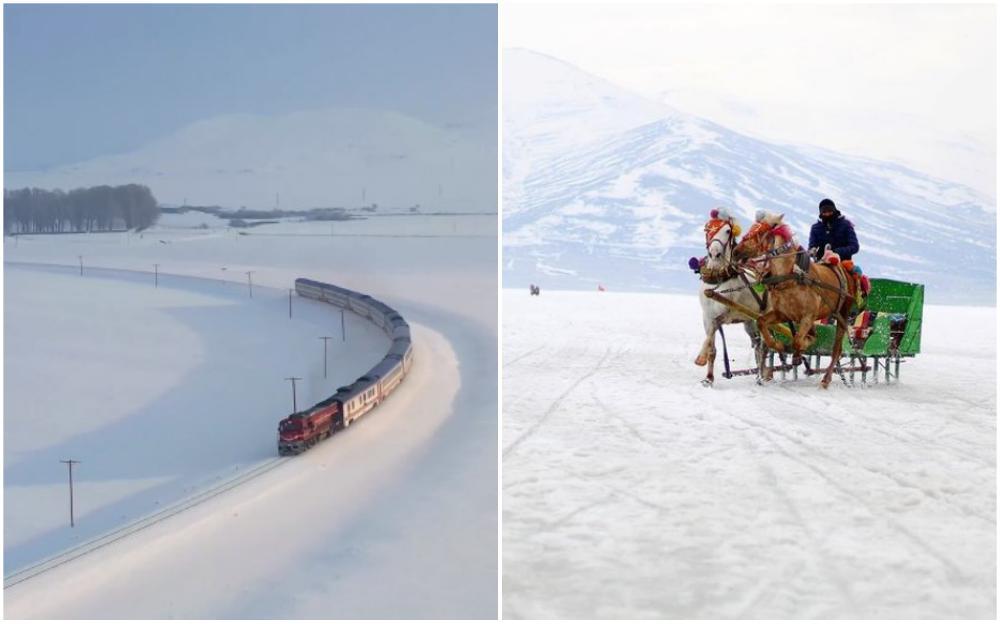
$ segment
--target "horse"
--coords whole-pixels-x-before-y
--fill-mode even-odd
[[[783,353],[788,349],[773,337],[771,329],[781,322],[793,323],[794,331],[792,340],[793,366],[802,362],[802,353],[810,347],[816,338],[814,325],[816,321],[833,317],[837,325],[831,360],[821,381],[821,388],[827,388],[842,351],[842,340],[848,330],[847,319],[856,296],[856,284],[839,264],[831,265],[817,263],[801,258],[806,252],[797,245],[790,227],[783,223],[783,214],[758,213],[756,221],[734,250],[733,256],[736,263],[747,264],[758,273],[768,290],[769,300],[766,310],[757,320],[757,327],[767,348]],[[761,376],[770,380],[773,371],[766,369]]]
[[[705,294],[710,291],[721,292],[729,300],[751,310],[760,309],[760,304],[745,277],[741,277],[738,269],[731,261],[739,226],[725,213],[712,210],[712,218],[705,224],[705,233],[707,257],[703,265],[699,265],[701,284],[699,297],[706,337],[695,361],[696,366],[707,366],[707,373],[701,384],[710,387],[714,382],[714,366],[716,354],[715,335],[723,324],[742,323],[754,346],[755,352],[759,351],[759,337],[752,318],[731,307],[710,298]]]

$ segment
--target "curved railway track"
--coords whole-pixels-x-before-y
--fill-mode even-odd
[[[26,567],[4,577],[3,588],[6,589],[47,572],[148,528],[214,498],[262,475],[276,468],[292,458],[286,457],[278,457],[267,460],[242,474],[236,475],[220,483],[144,517]]]
[[[158,511],[18,570],[4,577],[3,589],[7,589],[126,538],[220,495],[272,470],[290,459],[286,455],[264,461],[242,474],[236,475],[218,484],[177,502],[169,505]],[[405,350],[398,353],[397,360],[392,361],[405,376],[404,364],[411,355],[409,326],[398,313],[379,301],[366,297],[367,301],[353,304],[355,306],[363,304],[364,318],[386,331],[393,342],[405,341]],[[316,286],[336,290],[336,295],[347,297],[343,302],[326,298],[323,294],[305,296],[326,302],[358,314],[351,302],[351,296],[361,294],[325,284],[312,282]],[[365,389],[376,386],[386,371],[379,369],[380,364],[354,385],[365,383]],[[146,272],[115,269],[97,269],[111,273],[141,274]],[[300,278],[296,283],[296,290],[302,295],[300,282],[309,282]],[[393,356],[394,350],[390,349],[386,361]],[[379,396],[383,399],[395,386]],[[384,316],[391,312],[395,318]],[[373,307],[377,304],[386,310]],[[31,266],[33,263],[18,263]],[[46,264],[37,266],[49,268]],[[53,266],[65,268],[62,264]],[[376,322],[376,316],[382,320]]]

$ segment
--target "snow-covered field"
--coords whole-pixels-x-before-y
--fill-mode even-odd
[[[195,223],[189,215],[165,215],[160,225],[140,236],[120,234],[25,236],[5,241],[4,546],[5,587],[19,569],[160,512],[161,521],[28,580],[4,588],[4,615],[13,618],[187,618],[496,617],[496,216],[401,217],[328,224],[283,223],[255,228],[242,236],[207,216]],[[414,328],[415,369],[392,398],[351,428],[300,457],[276,462],[276,425],[291,409],[290,376],[302,377],[296,390],[299,408],[325,397],[379,360],[389,344],[385,335],[350,313],[345,316],[347,341],[341,342],[339,313],[331,307],[296,297],[288,319],[288,290],[300,275],[371,293],[399,310]],[[81,459],[74,471],[76,528],[68,527],[66,468],[59,459]],[[330,335],[328,380],[323,379],[322,335]],[[249,297],[246,271],[253,271],[253,299]],[[153,263],[159,264],[159,288],[154,288]],[[211,491],[219,495],[182,510]]]
[[[758,387],[752,378],[720,379],[711,390],[698,384],[705,371],[692,364],[704,336],[696,296],[546,291],[532,298],[525,289],[503,291],[503,518],[503,614],[505,618],[995,618],[996,610],[996,308],[927,306],[921,355],[902,364],[900,384],[849,388],[837,380],[824,392],[813,377]],[[738,364],[751,364],[747,338],[735,325],[726,334]]]

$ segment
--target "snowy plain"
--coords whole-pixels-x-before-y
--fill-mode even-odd
[[[512,619],[585,618],[802,619],[996,618],[996,310],[992,307],[926,306],[921,355],[902,363],[900,383],[849,388],[835,378],[828,391],[819,390],[816,378],[787,379],[759,388],[751,377],[718,380],[712,389],[699,385],[705,371],[692,364],[703,338],[700,308],[696,296],[543,290],[540,298],[506,288],[502,294],[503,616]],[[740,326],[727,326],[728,346],[738,368],[752,365],[748,341]]]
[[[322,224],[290,222],[261,226],[240,234],[205,214],[164,215],[159,226],[142,234],[23,236],[5,241],[4,496],[5,617],[14,618],[314,618],[496,617],[496,458],[496,216],[401,216]],[[356,316],[345,314],[347,341],[341,342],[341,316],[331,307],[293,296],[293,319],[288,318],[288,289],[301,276],[365,291],[398,309],[413,326],[416,366],[396,394],[350,429],[288,462],[276,458],[276,425],[293,407],[289,376],[303,377],[297,386],[298,407],[314,403],[365,371],[386,352],[388,338]],[[16,571],[160,512],[161,521],[12,586]],[[77,527],[68,527],[66,468],[58,459],[81,459],[74,471]],[[321,335],[330,335],[328,379],[324,380]],[[253,299],[249,297],[246,271],[252,271]]]

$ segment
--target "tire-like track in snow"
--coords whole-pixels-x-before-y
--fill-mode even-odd
[[[225,493],[274,469],[291,459],[288,456],[270,459],[247,471],[142,518],[13,573],[5,577],[3,587],[6,589],[63,565],[148,528]]]

